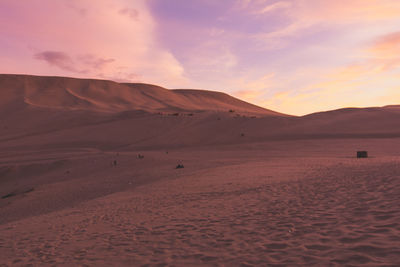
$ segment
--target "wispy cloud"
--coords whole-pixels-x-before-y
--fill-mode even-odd
[[[267,94],[268,91],[276,85],[275,77],[275,73],[271,73],[255,78],[256,77],[238,78],[232,82],[238,85],[241,89],[233,93],[236,96],[247,101],[259,104],[259,100],[263,98],[263,96]]]
[[[370,46],[370,50],[372,53],[387,57],[392,57],[397,53],[400,51],[400,32],[394,32],[389,34],[378,37],[377,39],[373,41],[372,45]]]
[[[400,2],[391,0],[366,0],[328,0],[324,1],[314,0],[303,1],[291,0],[273,2],[260,9],[260,3],[268,1],[251,1],[243,8],[243,12],[257,13],[260,14],[265,13],[265,18],[268,22],[270,16],[274,15],[288,22],[271,31],[264,31],[253,34],[254,41],[262,43],[267,50],[280,49],[290,44],[292,40],[287,41],[287,38],[300,37],[305,34],[331,29],[336,29],[340,28],[346,32],[346,24],[357,32],[358,28],[356,25],[370,25],[373,31],[374,24],[381,23],[397,19],[400,12]]]
[[[379,37],[375,39],[367,49],[368,57],[370,63],[380,67],[382,71],[389,71],[400,67],[400,32],[392,32],[394,33],[387,34]]]
[[[278,10],[287,9],[293,6],[292,5],[290,2],[286,1],[280,1],[270,4],[268,4],[257,12],[257,13],[261,14],[265,14],[271,12],[277,11]]]
[[[88,67],[94,70],[100,70],[104,68],[107,65],[116,61],[112,58],[106,58],[98,57],[92,54],[86,54],[78,57],[79,62],[87,67]]]

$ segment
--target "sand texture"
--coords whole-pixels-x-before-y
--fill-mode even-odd
[[[363,109],[346,109],[295,117],[269,111],[216,92],[193,90],[169,90],[151,85],[123,84],[101,81],[10,75],[0,75],[0,234],[0,266],[348,266],[400,266],[400,133],[400,110],[397,106]],[[358,150],[368,150],[370,157],[362,160],[355,157]]]

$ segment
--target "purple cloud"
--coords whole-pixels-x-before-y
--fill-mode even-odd
[[[115,61],[115,59],[109,58],[104,58],[98,57],[92,54],[88,54],[77,57],[74,61],[72,57],[65,53],[60,51],[44,51],[34,55],[35,59],[44,61],[48,63],[49,65],[54,66],[67,71],[78,73],[88,73],[92,71],[99,71],[103,69],[106,65]]]
[[[45,52],[41,52],[34,55],[34,58],[38,60],[42,60],[48,63],[49,65],[58,67],[59,68],[67,71],[76,72],[80,72],[74,66],[73,60],[72,60],[70,56],[63,52],[57,51],[43,51]]]

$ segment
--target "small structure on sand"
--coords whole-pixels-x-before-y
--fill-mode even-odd
[[[357,158],[368,158],[368,152],[366,151],[357,151]]]
[[[184,168],[184,165],[182,164],[178,164],[176,167],[176,169]]]

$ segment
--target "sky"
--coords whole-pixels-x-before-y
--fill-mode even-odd
[[[107,79],[124,82],[142,82],[155,84],[168,88],[191,88],[221,91],[263,107],[288,114],[301,115],[346,107],[380,106],[400,103],[400,0],[177,0],[0,0],[0,73],[13,73]]]

